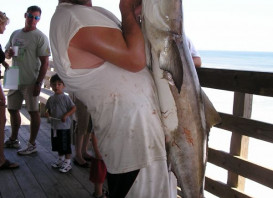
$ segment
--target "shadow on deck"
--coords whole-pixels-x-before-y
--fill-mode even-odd
[[[36,142],[38,152],[27,156],[21,156],[17,155],[16,149],[5,149],[5,156],[12,161],[19,163],[20,167],[19,169],[11,170],[4,170],[0,171],[0,198],[41,198],[48,197],[53,198],[72,198],[76,197],[83,198],[91,197],[94,190],[93,184],[89,180],[89,168],[80,168],[72,164],[73,168],[69,173],[60,173],[58,170],[51,168],[51,162],[55,160],[57,156],[57,153],[51,151],[50,133],[50,124],[48,123],[46,118],[41,118],[41,124],[39,133]],[[21,111],[22,123],[19,133],[19,141],[21,142],[21,146],[25,146],[29,137],[29,116],[24,107]],[[11,131],[8,111],[7,114],[7,121],[5,134],[6,138],[10,136]],[[72,149],[74,152],[74,147]]]

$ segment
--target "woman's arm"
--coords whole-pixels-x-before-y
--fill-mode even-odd
[[[85,27],[80,29],[70,42],[69,47],[76,49],[82,50],[90,53],[104,60],[112,63],[115,65],[130,71],[135,72],[142,70],[146,65],[145,49],[144,44],[144,39],[141,30],[137,21],[134,12],[135,8],[139,4],[138,0],[134,1],[130,0],[121,0],[120,4],[120,8],[122,16],[122,33],[119,29],[100,27]],[[71,61],[73,65],[73,60],[71,60]]]

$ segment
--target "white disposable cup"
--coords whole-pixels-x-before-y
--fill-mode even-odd
[[[12,46],[12,50],[14,51],[14,56],[18,56],[18,52],[19,48],[18,46]]]

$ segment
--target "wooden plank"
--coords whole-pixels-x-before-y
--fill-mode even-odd
[[[73,177],[73,180],[77,181],[77,184],[74,186],[79,186],[79,190],[81,189],[85,189],[85,191],[88,191],[90,195],[91,194],[94,192],[93,184],[89,181],[89,168],[83,168],[76,166],[72,164],[72,170],[70,173],[72,177],[70,179]],[[50,162],[52,162],[57,156],[56,152],[51,151],[50,134],[50,125],[48,122],[47,124],[49,127],[47,130],[40,130],[37,140],[43,149],[47,148],[46,149],[43,153],[46,152],[46,153],[50,153],[51,156],[54,156],[54,158],[48,159],[44,157],[46,156],[41,156],[41,160],[42,159],[44,163],[48,164],[48,168],[50,168],[51,170]],[[58,174],[58,176],[62,177],[58,171],[54,171]],[[74,148],[72,145],[72,149],[74,152]],[[81,192],[82,194],[84,193],[82,192]],[[83,197],[85,197],[84,194]],[[71,184],[66,184],[69,185]]]
[[[20,170],[21,172],[20,167],[19,169],[9,170],[2,170],[0,173],[0,197],[3,198],[12,198],[14,197],[19,198],[24,197],[24,195],[21,188],[16,179],[15,176]],[[21,165],[22,162],[19,160],[18,159],[15,149],[9,149],[5,148],[4,152],[6,157],[7,157],[10,161],[19,163]],[[8,132],[10,131],[6,131],[6,133]],[[10,127],[5,127],[8,128]]]
[[[20,170],[15,174],[15,178],[16,178],[18,184],[22,190],[24,197],[36,197],[45,198],[47,197],[43,191],[35,176],[30,168],[27,163],[28,161],[29,156],[27,157],[21,157]]]
[[[50,163],[56,159],[56,155],[54,155],[42,146],[39,141],[36,141],[37,147],[38,152],[37,153],[26,156],[20,156],[21,160],[26,160],[27,157],[27,162],[26,162],[29,168],[35,176],[36,179],[39,184],[45,193],[47,197],[71,197],[69,192],[63,184],[64,182],[65,184],[65,179],[62,175],[61,177],[58,171],[51,168]],[[20,128],[20,131],[25,140],[29,136],[25,135],[28,129],[29,128],[25,125]],[[42,160],[44,158],[48,159],[46,161]],[[38,136],[41,134],[39,130]],[[47,142],[49,142],[49,139],[46,139]],[[61,181],[63,182],[58,182]]]
[[[83,168],[72,165],[72,169],[70,173],[66,174],[61,174],[57,169],[52,169],[50,164],[57,159],[57,153],[52,151],[51,152],[50,129],[51,129],[50,125],[45,118],[41,119],[42,126],[39,131],[36,141],[37,146],[38,150],[38,154],[40,159],[47,167],[51,171],[47,174],[52,174],[52,170],[57,181],[65,180],[62,184],[58,184],[58,188],[62,188],[66,191],[61,193],[64,197],[90,197],[94,191],[93,184],[89,180],[89,168]],[[29,115],[24,108],[22,112],[29,120]],[[67,179],[63,178],[67,174]],[[42,179],[38,181],[42,183]],[[45,186],[47,182],[43,182]],[[74,148],[72,145],[72,151]],[[58,196],[53,196],[56,197]]]
[[[271,124],[266,123],[258,121],[248,119],[219,112],[220,115],[222,119],[222,123],[219,124],[215,126],[215,127],[235,132],[239,134],[244,135],[258,139],[272,143],[273,143],[273,125]]]
[[[222,182],[216,181],[208,177],[206,177],[205,180],[205,190],[219,197],[224,198],[252,198],[252,197],[247,195],[242,192],[239,191],[235,189],[230,187]]]
[[[27,156],[20,156],[24,159],[31,157],[34,159],[30,159],[26,162],[29,167],[32,171],[35,176],[35,178],[43,190],[47,194],[51,194],[53,193],[52,197],[66,197],[70,198],[79,197],[89,197],[92,195],[79,181],[79,179],[74,177],[73,173],[77,174],[81,171],[77,171],[77,167],[73,167],[70,173],[64,174],[60,173],[58,170],[51,168],[51,163],[57,159],[57,155],[56,152],[53,153],[50,148],[50,140],[43,138],[42,134],[38,134],[38,138],[36,140],[37,148],[38,152],[34,154]],[[85,170],[86,177],[80,179],[86,179],[85,183],[89,183],[88,187],[91,188],[92,184],[88,179],[89,171]],[[28,134],[24,132],[21,134],[26,141],[28,138]],[[28,126],[22,126],[20,130],[27,130]],[[46,148],[41,144],[40,139],[47,145]],[[52,187],[56,189],[49,191]],[[52,186],[53,183],[56,186]]]
[[[238,116],[244,117],[245,118],[249,118],[251,117],[252,107],[253,95],[241,93],[239,92],[235,92],[234,96],[233,115]],[[237,133],[232,132],[232,135],[230,145],[230,154],[232,155],[239,156],[242,158],[247,159],[248,157],[248,153],[249,137],[247,136],[243,136]],[[245,185],[245,178],[235,173],[229,171],[228,174],[228,179],[227,184],[232,187],[236,187],[238,189],[242,191],[244,191]]]
[[[81,189],[84,187],[91,195],[94,191],[93,186],[89,180],[89,169],[87,168],[83,168],[75,166],[74,167],[72,163],[72,170],[70,173],[72,177],[70,178],[71,180],[73,176],[73,180],[77,181],[77,184],[74,186],[79,186],[79,184],[82,185],[78,188]],[[50,134],[50,126],[47,131],[45,130],[40,132],[37,138],[37,140],[43,149],[47,149],[42,152],[45,153],[45,152],[50,154],[49,158],[47,158],[44,156],[40,156],[44,163],[46,163],[49,169],[50,168],[51,169],[50,163],[57,158],[57,156],[56,152],[51,151]],[[55,171],[57,175],[58,176],[62,177],[62,173],[60,176],[60,174],[57,170]],[[74,147],[72,147],[72,150],[74,150]],[[51,156],[54,156],[53,159]],[[67,185],[71,185],[69,184],[67,183]]]
[[[252,163],[246,160],[235,157],[225,152],[216,150],[215,149],[209,148],[208,157],[208,161],[227,170],[231,171],[245,177],[257,182],[268,187],[273,189],[273,170],[268,169]]]
[[[206,87],[225,90],[234,91],[245,93],[260,95],[269,96],[273,96],[273,73],[262,72],[244,71],[232,70],[222,69],[218,69],[206,68],[202,67],[197,69],[198,76],[201,86]]]
[[[27,156],[20,156],[16,154],[16,149],[8,149],[15,158],[10,158],[10,152],[8,157],[14,161],[19,162],[20,168],[15,171],[19,171],[14,174],[10,171],[7,171],[8,177],[11,177],[9,185],[5,194],[1,193],[3,198],[14,198],[11,194],[12,190],[17,190],[14,195],[18,195],[15,197],[65,197],[69,198],[80,197],[91,197],[94,190],[94,186],[89,180],[89,169],[86,169],[73,166],[72,171],[67,174],[62,174],[57,170],[51,168],[51,162],[57,158],[57,153],[51,151],[50,134],[50,125],[45,118],[41,118],[41,125],[38,136],[36,140],[37,148],[38,152]],[[22,118],[22,124],[19,131],[19,139],[24,147],[29,137],[29,115],[24,108],[21,110]],[[6,134],[8,137],[10,134],[10,126]],[[31,182],[28,182],[29,178]],[[9,124],[8,120],[7,124]]]

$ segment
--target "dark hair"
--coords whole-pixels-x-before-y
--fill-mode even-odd
[[[29,8],[28,6],[27,12],[34,12],[38,11],[40,14],[40,16],[42,12],[40,7],[36,6],[30,6]]]
[[[50,84],[52,84],[56,82],[60,82],[64,84],[64,83],[60,77],[59,78],[58,74],[54,74],[50,79]]]

